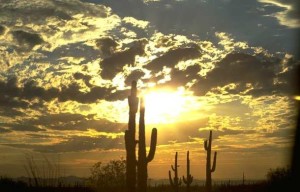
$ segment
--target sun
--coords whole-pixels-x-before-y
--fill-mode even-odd
[[[165,90],[155,90],[157,91],[152,91],[144,94],[145,106],[145,116],[146,122],[155,124],[160,123],[172,123],[176,121],[184,110],[184,106],[186,102],[186,99],[182,90],[173,91]]]

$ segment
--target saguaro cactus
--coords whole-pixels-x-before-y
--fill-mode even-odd
[[[178,154],[176,151],[175,158],[175,162],[174,167],[172,164],[171,167],[174,172],[174,174],[175,174],[173,179],[172,180],[171,171],[169,171],[169,180],[171,185],[174,189],[175,192],[178,192],[179,188],[179,187],[181,184],[181,180],[182,179],[178,178],[178,169],[179,165],[177,164],[177,160]]]
[[[157,129],[155,128],[152,129],[150,150],[148,156],[146,156],[145,131],[145,123],[144,119],[145,115],[145,108],[144,101],[141,97],[140,104],[140,108],[139,131],[139,139],[138,141],[135,139],[136,117],[139,101],[139,99],[137,96],[137,92],[136,81],[132,81],[131,94],[128,98],[129,110],[129,117],[128,130],[125,131],[125,137],[126,159],[126,183],[128,192],[135,192],[136,182],[136,177],[138,181],[138,192],[146,192],[147,188],[147,166],[149,162],[153,160],[155,154],[157,139]],[[137,161],[135,149],[138,142],[138,160]],[[139,172],[136,175],[136,165]]]
[[[138,170],[138,191],[141,192],[146,192],[147,188],[147,167],[148,163],[152,161],[154,157],[156,148],[157,138],[157,129],[155,128],[152,129],[151,137],[151,141],[150,148],[148,156],[146,156],[145,132],[145,122],[144,118],[145,114],[145,107],[143,98],[141,98],[140,103],[140,109],[139,130],[139,138],[138,145],[139,143],[138,154],[138,160],[137,164]]]
[[[212,181],[211,177],[211,173],[214,172],[216,168],[216,164],[217,152],[214,153],[214,158],[212,168],[211,167],[211,154],[212,136],[212,131],[210,131],[209,138],[208,142],[206,139],[204,142],[204,148],[207,152],[206,167],[206,190],[207,192],[211,192]]]
[[[187,173],[186,179],[183,175],[183,181],[186,185],[186,191],[189,192],[190,192],[190,185],[193,181],[193,176],[191,176],[190,171],[190,164],[189,155],[189,151],[187,151],[187,162],[186,175]]]
[[[135,133],[136,123],[136,115],[138,107],[139,100],[137,96],[137,89],[136,85],[137,85],[136,81],[133,81],[132,84],[131,90],[131,94],[128,98],[129,110],[129,115],[128,130],[125,131],[125,138],[126,158],[126,184],[128,192],[135,192],[136,180],[136,155],[135,151],[136,145]]]

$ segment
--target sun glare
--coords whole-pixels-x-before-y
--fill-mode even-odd
[[[155,91],[147,93],[144,95],[145,101],[145,105],[146,121],[149,123],[171,123],[176,121],[179,117],[182,111],[186,101],[182,91],[179,91],[181,90],[175,92],[167,91],[159,90],[161,91]]]

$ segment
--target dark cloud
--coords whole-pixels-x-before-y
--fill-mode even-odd
[[[42,38],[39,34],[35,33],[28,32],[21,30],[17,30],[12,32],[13,37],[17,40],[18,44],[23,47],[30,48],[30,49],[34,47],[36,45],[42,44],[44,42]]]
[[[10,103],[7,105],[10,107],[5,107],[3,103],[5,102],[1,102],[1,97],[0,99],[0,116],[12,117],[21,116],[25,115],[25,113],[21,112],[14,108],[11,108],[14,106]],[[15,107],[21,106],[19,105],[15,105]],[[4,101],[7,102],[7,100]]]
[[[145,66],[145,68],[152,71],[152,73],[156,73],[162,70],[164,66],[166,67],[173,68],[178,62],[183,61],[190,59],[194,59],[200,57],[200,52],[198,47],[192,47],[188,48],[180,48],[174,49],[169,51],[163,55],[153,60]]]
[[[100,49],[104,56],[110,56],[115,52],[116,48],[118,45],[118,43],[111,38],[109,37],[105,37],[107,38],[103,38],[96,40],[96,46]]]
[[[125,82],[126,85],[129,86],[131,85],[132,81],[137,81],[146,74],[141,70],[135,70],[133,71],[126,77]]]
[[[93,87],[89,92],[85,93],[80,91],[80,87],[81,88],[78,84],[74,83],[71,84],[67,86],[63,86],[60,91],[58,97],[59,101],[63,102],[66,101],[76,101],[82,103],[93,103],[97,101],[99,99],[104,99],[107,94],[110,93],[110,89],[109,89],[102,87]]]
[[[73,58],[74,59],[79,61],[79,62],[75,64],[81,64],[83,65],[88,63],[97,59],[101,56],[101,52],[97,49],[96,49],[92,46],[85,44],[88,42],[83,41],[82,42],[70,43],[57,47],[52,51],[51,52],[45,51],[40,51],[44,54],[48,56],[45,58],[39,58],[35,59],[35,62],[49,62],[53,65],[61,64],[59,63],[63,62],[66,64],[74,64]]]
[[[73,77],[77,80],[81,79],[82,80],[83,80],[86,86],[91,87],[93,86],[90,84],[91,76],[83,74],[84,73],[77,72],[73,74]]]
[[[110,93],[112,94],[106,95],[108,96],[104,98],[108,101],[110,101],[123,100],[127,98],[130,94],[130,90],[128,89],[124,89],[126,90],[116,90],[113,92]]]
[[[247,94],[253,94],[253,91],[257,91],[256,95],[269,94],[276,90],[274,87],[274,81],[279,63],[275,63],[270,61],[265,60],[261,60],[253,56],[243,53],[230,53],[222,60],[216,64],[215,68],[204,77],[199,78],[198,82],[192,86],[192,90],[198,95],[205,95],[208,91],[212,91],[214,88],[221,87],[225,86],[231,83],[235,83],[236,87],[233,89],[228,88],[226,91],[229,93],[235,93],[237,94],[247,90],[248,83],[252,85],[254,89],[247,92]]]
[[[44,2],[27,0],[27,7],[26,5],[26,1],[24,0],[25,3],[21,3],[17,1],[7,3],[5,2],[1,3],[0,10],[1,16],[4,18],[11,18],[11,22],[18,21],[22,21],[25,23],[29,23],[35,21],[40,24],[45,22],[48,18],[53,17],[57,18],[61,20],[73,20],[72,16],[78,14],[83,14],[87,16],[106,17],[110,14],[109,10],[105,6],[99,5],[95,6],[94,4],[85,3],[78,0],[66,1],[42,1]]]
[[[200,65],[194,65],[192,66],[188,66],[185,70],[181,70],[174,68],[171,71],[171,80],[165,83],[165,85],[173,87],[185,86],[185,85],[193,80],[197,79],[199,78],[198,71],[199,73],[201,69]]]
[[[0,81],[0,106],[6,108],[11,108],[20,107],[25,108],[29,106],[29,103],[25,101],[23,101],[17,98],[21,95],[21,91],[17,86],[17,79],[14,77],[7,80],[9,81],[6,82]]]
[[[26,131],[35,132],[44,131],[46,130],[42,129],[35,125],[27,123],[27,122],[18,121],[14,123],[2,123],[2,127],[3,126],[10,129],[10,130],[17,131]]]
[[[262,135],[267,138],[273,137],[271,138],[277,138],[278,140],[282,139],[286,139],[288,141],[293,141],[294,137],[294,127],[292,128],[280,128],[271,132],[269,131],[267,131]],[[291,126],[286,126],[289,127]]]
[[[122,137],[111,138],[103,136],[99,137],[77,136],[68,139],[59,143],[50,145],[43,145],[21,144],[5,144],[5,145],[14,147],[19,148],[27,148],[32,149],[35,151],[46,153],[76,152],[85,151],[95,150],[96,149],[103,150],[124,149],[124,137],[120,136]]]
[[[81,87],[77,84],[73,83],[69,85],[64,85],[60,88],[52,88],[46,89],[42,87],[37,86],[35,81],[29,81],[24,84],[23,87],[18,87],[16,83],[17,83],[17,79],[14,77],[5,82],[0,80],[0,90],[2,93],[0,96],[0,105],[6,107],[28,107],[29,104],[28,101],[38,98],[42,101],[49,101],[57,98],[60,102],[71,101],[76,101],[82,103],[94,103],[98,100],[105,99],[112,101],[118,100],[122,100],[128,96],[124,96],[129,92],[126,90],[122,91],[118,90],[113,91],[113,88],[100,87],[94,86],[90,88],[90,91],[86,92],[80,91]],[[88,80],[90,76],[85,76],[78,73],[75,77],[84,79]],[[89,85],[87,81],[88,86]]]
[[[5,31],[5,27],[1,25],[0,26],[0,35],[3,35]]]
[[[132,44],[132,46],[127,49],[123,51],[117,52],[113,54],[109,57],[104,59],[100,63],[100,65],[102,69],[101,73],[101,77],[105,79],[110,79],[114,78],[117,73],[123,71],[123,67],[127,64],[129,65],[133,65],[135,61],[135,56],[138,55],[143,55],[144,53],[144,48],[146,41],[147,40],[143,39],[137,41]]]
[[[0,134],[4,134],[7,133],[12,132],[12,130],[4,128],[1,127],[1,123],[0,126]]]
[[[35,126],[44,127],[48,129],[59,130],[80,130],[84,131],[88,129],[92,129],[103,132],[109,132],[114,133],[119,132],[124,130],[126,126],[126,124],[110,122],[110,121],[103,119],[95,119],[94,115],[84,115],[78,114],[64,113],[61,113],[57,114],[46,114],[36,119],[26,120],[23,121],[24,124],[29,124]]]

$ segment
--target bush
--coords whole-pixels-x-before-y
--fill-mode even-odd
[[[104,165],[100,162],[95,163],[92,167],[91,170],[91,175],[89,178],[91,184],[97,188],[123,188],[125,187],[126,171],[126,161],[122,159],[118,160],[112,160],[108,163]]]
[[[287,191],[292,188],[291,184],[292,178],[291,169],[289,168],[277,168],[275,169],[270,169],[268,173],[267,174],[267,179],[269,186],[269,191]]]

